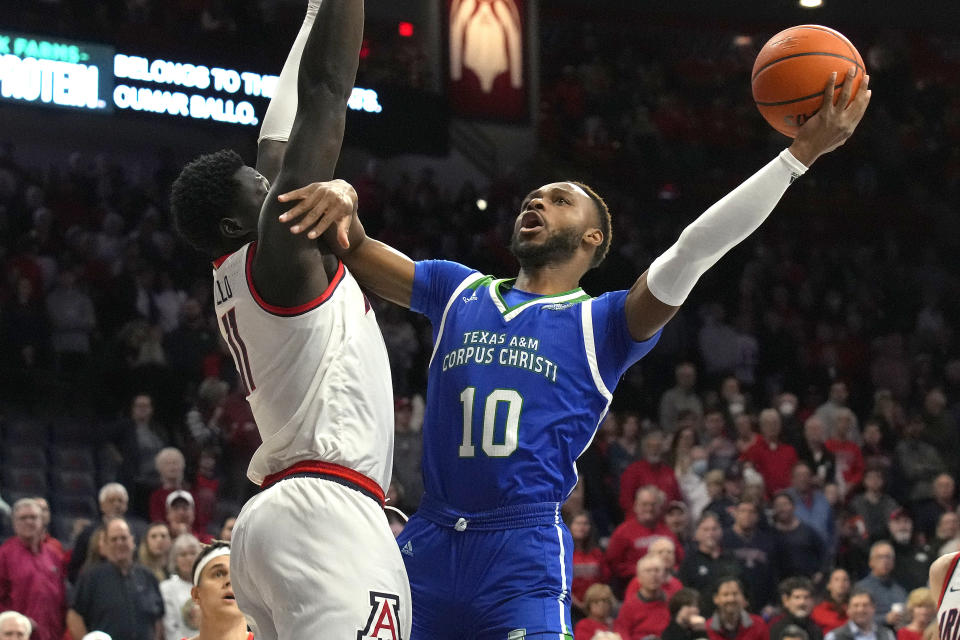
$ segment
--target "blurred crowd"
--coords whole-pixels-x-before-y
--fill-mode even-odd
[[[937,595],[923,589],[931,560],[960,546],[956,477],[960,463],[960,352],[957,341],[960,178],[960,96],[958,44],[941,37],[849,33],[865,54],[874,96],[867,118],[849,143],[796,183],[764,227],[707,274],[651,354],[627,373],[595,440],[579,461],[580,482],[563,509],[575,543],[571,594],[580,640],[616,633],[624,640],[666,638],[837,640],[860,633],[882,640],[924,638]],[[189,601],[189,567],[202,541],[229,537],[232,518],[255,488],[245,478],[245,464],[259,443],[256,426],[213,318],[209,265],[181,243],[171,229],[166,193],[182,159],[163,153],[149,170],[115,161],[106,150],[78,150],[31,167],[5,144],[0,151],[0,386],[3,476],[0,491],[8,506],[7,541],[0,549],[0,606],[30,615],[38,639],[74,636],[112,617],[124,587],[104,578],[110,567],[140,585],[129,637],[189,638],[197,622]],[[536,159],[485,186],[451,184],[429,170],[386,182],[374,162],[354,177],[367,232],[416,258],[452,258],[488,273],[511,276],[517,266],[505,248],[520,197],[546,179],[586,178],[608,199],[615,223],[611,256],[583,283],[590,294],[629,286],[687,222],[788,144],[761,120],[750,101],[746,79],[764,34],[649,26],[578,21],[547,18],[543,25],[543,102],[537,119],[541,143]],[[426,320],[375,300],[394,379],[396,448],[391,503],[413,512],[422,493],[420,423],[431,334]],[[127,21],[155,15],[162,2],[91,3],[96,11],[123,11]],[[191,10],[216,13],[218,4],[200,2]],[[184,3],[167,3],[161,13],[181,10]]]

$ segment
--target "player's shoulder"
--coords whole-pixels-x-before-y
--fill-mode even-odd
[[[931,565],[929,571],[929,583],[932,590],[937,593],[942,590],[944,583],[952,572],[960,556],[960,552],[953,552],[938,557]]]

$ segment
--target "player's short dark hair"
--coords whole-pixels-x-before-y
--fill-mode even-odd
[[[788,597],[796,590],[804,590],[813,595],[814,593],[814,587],[812,582],[809,578],[802,576],[796,576],[787,578],[780,582],[778,588],[779,592],[782,597]]]
[[[669,614],[671,618],[675,617],[683,606],[695,606],[699,607],[700,595],[697,590],[690,588],[680,588],[670,599],[668,605]]]
[[[203,545],[200,552],[197,556],[191,568],[191,577],[195,574],[197,568],[203,560],[206,557],[211,553],[222,548],[230,549],[230,541],[215,540],[210,543],[211,544]]]
[[[603,242],[596,248],[594,256],[591,262],[591,269],[600,265],[608,254],[612,238],[612,226],[611,215],[608,206],[604,200],[593,188],[586,184],[578,181],[571,181],[572,184],[582,189],[589,197],[594,204],[596,208],[599,226],[603,234]]]
[[[243,159],[233,150],[226,149],[200,156],[186,165],[172,185],[170,196],[171,208],[176,229],[186,241],[205,254],[215,256],[222,252],[222,243],[218,227],[220,219],[229,213],[235,205],[239,184],[233,176],[244,164]]]

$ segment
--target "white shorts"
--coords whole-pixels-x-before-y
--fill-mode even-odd
[[[309,476],[283,479],[247,502],[239,516],[232,535],[230,566],[232,584],[238,604],[250,623],[256,640],[298,640],[319,639],[342,640],[409,640],[411,625],[411,595],[404,564],[382,508],[371,497],[332,481]]]

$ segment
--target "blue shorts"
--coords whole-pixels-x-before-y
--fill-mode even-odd
[[[569,532],[559,516],[559,504],[552,503],[511,507],[483,513],[461,513],[425,496],[420,508],[397,538],[410,582],[413,609],[411,640],[512,640],[526,638],[567,640],[573,638],[570,611],[573,543]]]

